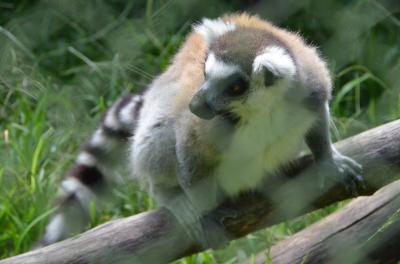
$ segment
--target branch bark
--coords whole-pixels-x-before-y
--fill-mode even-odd
[[[254,263],[259,264],[263,264],[269,261],[275,264],[298,263],[310,264],[325,263],[396,263],[400,258],[400,252],[398,248],[400,241],[400,180],[383,187],[372,196],[363,197],[359,197],[337,212],[308,227],[300,232],[284,240],[272,247],[270,251],[259,253],[255,258]],[[248,264],[252,262],[247,261]]]
[[[45,264],[58,263],[164,263],[202,250],[200,246],[189,239],[174,217],[168,210],[162,208],[126,218],[109,222],[80,235],[52,245],[1,261],[0,264],[20,264],[38,263]],[[317,208],[321,208],[335,202],[352,197],[340,183],[332,183],[326,191],[322,191],[315,177],[318,164],[314,164],[311,156],[305,156],[284,170],[285,174],[278,177],[271,177],[266,180],[266,192],[243,194],[235,200],[227,201],[217,208],[213,214],[218,216],[219,210],[235,212],[235,217],[218,219],[234,239],[259,229],[300,215]],[[335,146],[343,153],[353,158],[364,166],[364,177],[367,187],[360,195],[366,195],[371,194],[381,187],[399,178],[400,166],[400,121],[394,121],[339,142]]]

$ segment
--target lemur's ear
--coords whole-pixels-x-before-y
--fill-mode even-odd
[[[284,48],[275,46],[265,48],[254,60],[253,65],[253,72],[258,73],[265,72],[266,75],[265,78],[266,85],[274,81],[273,77],[278,78],[292,78],[296,73],[296,67],[294,62],[292,58],[288,52]]]

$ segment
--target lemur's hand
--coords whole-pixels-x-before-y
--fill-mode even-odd
[[[326,180],[338,182],[337,181],[342,183],[350,193],[351,192],[355,197],[361,190],[365,189],[365,184],[362,176],[362,166],[358,163],[352,159],[339,153],[339,152],[335,150],[332,156],[323,160],[321,160],[322,164],[319,174],[321,188],[325,188],[329,187]]]

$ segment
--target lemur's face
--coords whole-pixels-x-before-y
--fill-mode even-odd
[[[199,91],[195,94],[190,103],[190,111],[194,114],[203,119],[211,119],[218,115],[225,117],[231,121],[236,122],[241,118],[240,114],[234,108],[238,106],[244,106],[251,103],[250,97],[260,91],[273,88],[284,89],[282,86],[289,85],[288,80],[292,79],[296,72],[295,66],[293,61],[286,49],[276,43],[269,41],[268,36],[260,35],[266,33],[255,30],[237,29],[222,36],[213,43],[205,60],[204,72],[205,80]]]
[[[211,119],[217,115],[221,115],[229,117],[231,103],[234,101],[238,102],[246,100],[247,96],[250,91],[250,76],[237,65],[224,63],[220,58],[219,60],[214,53],[210,52],[206,58],[204,70],[205,80],[199,91],[194,96],[190,104],[190,109],[194,114],[203,119]]]

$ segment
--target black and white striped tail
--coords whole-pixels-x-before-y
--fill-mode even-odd
[[[89,223],[89,201],[96,201],[96,195],[100,194],[105,185],[105,176],[103,172],[106,168],[115,165],[123,159],[128,143],[128,139],[133,136],[143,101],[142,95],[127,94],[118,99],[104,115],[101,121],[101,125],[91,136],[88,142],[83,146],[76,159],[75,163],[70,169],[60,186],[59,207],[58,212],[51,218],[46,228],[45,234],[39,246],[42,246],[56,242],[84,230]]]

